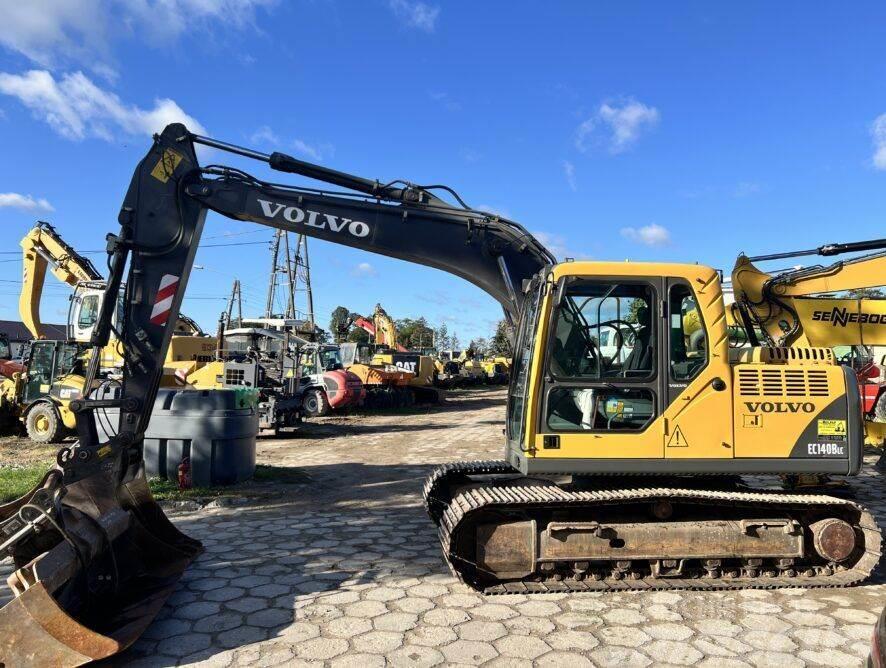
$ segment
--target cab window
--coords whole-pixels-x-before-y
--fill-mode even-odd
[[[525,431],[525,415],[529,389],[530,368],[534,351],[535,337],[542,291],[542,281],[534,278],[534,282],[524,301],[523,310],[517,330],[507,411],[508,438],[513,441],[522,442]]]
[[[677,284],[670,288],[669,298],[670,336],[670,371],[672,380],[687,381],[696,377],[706,364],[707,358],[708,341],[704,323],[695,297],[688,285]]]
[[[78,328],[84,329],[93,326],[97,320],[99,305],[99,295],[86,295],[82,298],[78,315],[77,324]]]
[[[300,375],[304,376],[313,375],[317,373],[315,352],[312,350],[299,353],[299,359]]]
[[[549,360],[549,367],[553,377],[562,378],[609,380],[646,380],[654,375],[655,365],[654,320],[652,314],[654,299],[652,288],[647,284],[636,284],[595,281],[577,281],[568,287],[559,306]]]

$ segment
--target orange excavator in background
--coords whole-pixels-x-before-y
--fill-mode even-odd
[[[352,325],[364,330],[374,339],[368,348],[357,345],[357,349],[362,356],[364,362],[377,369],[383,369],[400,374],[411,374],[406,383],[410,396],[405,398],[407,404],[414,403],[438,403],[441,399],[439,391],[436,387],[438,383],[438,372],[433,358],[420,352],[410,351],[399,343],[396,323],[380,304],[376,304],[372,317],[368,318],[354,314],[352,318]],[[353,344],[343,344],[348,347]],[[403,383],[398,380],[397,384]]]

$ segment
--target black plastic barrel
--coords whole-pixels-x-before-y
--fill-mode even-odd
[[[179,466],[187,457],[193,487],[202,487],[229,485],[249,479],[254,474],[256,457],[256,440],[259,429],[258,418],[254,396],[238,390],[191,390],[160,388],[144,441],[144,460],[147,477],[161,477],[173,482],[177,481]],[[116,408],[96,411],[96,420],[100,438],[106,438],[117,431],[119,412]],[[96,393],[95,397],[110,398],[119,395],[119,387],[113,386]]]

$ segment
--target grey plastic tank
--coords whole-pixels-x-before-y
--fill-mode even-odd
[[[144,441],[144,460],[147,477],[161,477],[173,482],[177,481],[179,465],[187,456],[190,460],[192,484],[195,488],[234,484],[249,479],[255,471],[256,443],[259,427],[254,392],[235,390],[204,390],[160,388]],[[118,409],[96,410],[96,420],[99,436],[105,438],[117,432]],[[108,399],[119,395],[119,387],[113,386],[99,391],[93,395]]]

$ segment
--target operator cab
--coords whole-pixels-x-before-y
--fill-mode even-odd
[[[706,332],[693,290],[684,279],[577,275],[561,278],[553,294],[544,350],[535,351],[534,335],[540,323],[544,298],[543,281],[537,278],[530,289],[519,328],[514,362],[509,422],[512,436],[522,434],[529,369],[536,354],[543,356],[543,397],[538,417],[538,431],[547,433],[588,432],[643,432],[688,382],[699,374],[708,361]]]
[[[77,285],[75,292],[71,297],[71,304],[69,310],[68,326],[71,339],[78,342],[89,342],[98,319],[105,287],[105,282],[88,283],[84,282]],[[113,319],[113,326],[117,331],[121,331],[124,309],[124,288],[122,288],[118,297],[116,312]]]

